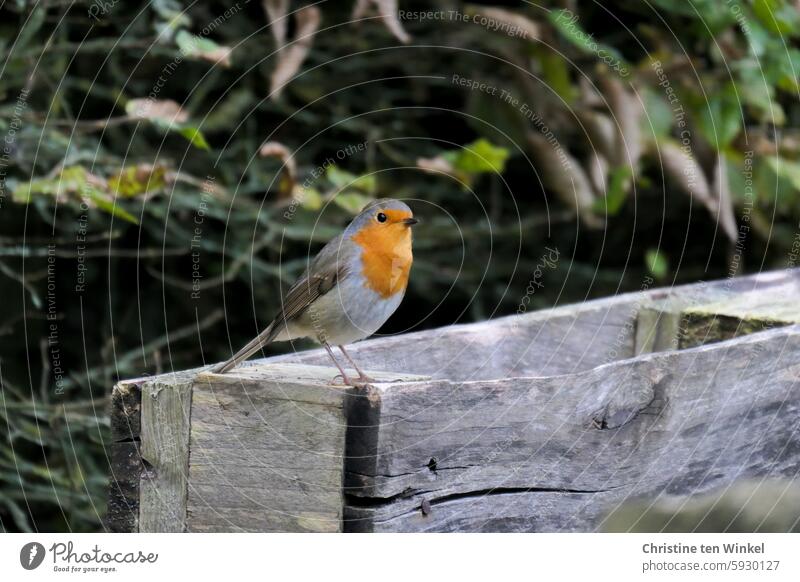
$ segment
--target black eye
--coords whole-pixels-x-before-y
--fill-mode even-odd
[[[377,214],[376,218],[378,222],[383,223],[387,221],[387,216],[383,213],[382,212]]]

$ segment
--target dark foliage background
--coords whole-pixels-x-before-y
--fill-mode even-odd
[[[795,265],[799,243],[798,83],[800,19],[795,2],[786,0],[668,0],[601,2],[498,2],[488,6],[400,0],[399,13],[387,2],[323,1],[313,6],[277,1],[201,2],[11,1],[0,4],[0,472],[0,530],[84,531],[101,529],[107,480],[108,396],[116,379],[188,368],[222,359],[256,332],[276,307],[281,290],[303,269],[308,256],[340,229],[365,202],[380,195],[407,199],[424,221],[416,233],[414,271],[405,303],[381,333],[395,333],[516,313],[526,292],[532,309],[638,289],[651,277],[662,286]],[[549,248],[559,250],[558,264],[541,266]],[[439,10],[437,18],[416,11]]]

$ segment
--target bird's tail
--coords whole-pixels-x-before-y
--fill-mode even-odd
[[[211,368],[210,372],[219,374],[223,374],[235,367],[266,345],[272,342],[277,335],[279,327],[274,320],[269,326],[256,337],[247,344],[228,360]]]

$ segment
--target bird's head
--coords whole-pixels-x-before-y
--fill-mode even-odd
[[[368,227],[374,225],[381,230],[390,231],[396,229],[401,232],[418,223],[411,210],[408,205],[401,201],[387,198],[376,200],[367,205],[354,220],[353,223],[359,228]]]
[[[413,215],[412,210],[403,202],[392,199],[379,199],[368,204],[351,223],[347,229],[351,237],[359,234],[363,237],[382,239],[388,242],[393,241],[400,242],[411,239],[411,227],[419,222]]]

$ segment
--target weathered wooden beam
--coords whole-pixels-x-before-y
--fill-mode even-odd
[[[196,370],[124,382],[114,388],[112,400],[112,472],[106,528],[111,531],[171,532],[192,531],[341,531],[343,500],[342,494],[346,424],[344,409],[345,388],[330,384],[337,372],[333,368],[282,363],[256,364],[220,376]],[[371,376],[387,382],[424,378],[415,375],[371,372]]]
[[[193,375],[182,374],[163,376],[143,383],[141,390],[141,456],[145,467],[141,474],[139,489],[140,501],[139,532],[183,532],[186,526],[187,478],[189,454],[190,410],[192,395]]]
[[[187,523],[189,531],[340,531],[342,503],[341,495],[342,461],[346,423],[343,411],[343,390],[327,384],[336,372],[329,370],[284,366],[253,366],[223,375],[205,374],[198,377],[194,387],[192,403],[191,458],[189,465],[189,484]]]
[[[648,293],[640,292],[501,318],[479,323],[454,325],[442,328],[360,342],[347,349],[360,364],[378,370],[398,370],[443,379],[450,378],[475,380],[534,375],[556,375],[577,372],[634,355],[634,340],[637,316],[641,304],[647,300]],[[327,356],[323,350],[311,350],[269,360],[314,364],[326,364]]]
[[[139,495],[139,485],[141,472],[143,467],[139,447],[141,426],[140,422],[141,408],[141,395],[140,386],[135,382],[122,382],[113,388],[111,397],[110,416],[111,431],[109,492],[108,507],[104,522],[104,526],[107,531],[125,533],[138,531]]]
[[[356,391],[331,385],[327,356],[319,350],[247,363],[222,377],[196,370],[119,384],[112,400],[112,486],[108,528],[117,531],[523,531],[585,530],[600,527],[609,508],[631,497],[699,493],[742,476],[780,476],[798,470],[798,449],[791,441],[797,400],[798,325],[688,350],[677,350],[691,309],[738,317],[744,312],[726,300],[750,293],[781,298],[800,278],[797,270],[661,290],[652,290],[516,316],[362,342],[351,348],[358,361],[379,381]],[[779,311],[790,324],[792,303]],[[759,315],[775,302],[760,300]]]
[[[199,374],[192,385],[188,469],[185,527],[189,531],[284,531],[301,532],[340,531],[342,527],[343,495],[342,488],[347,423],[344,408],[346,388],[330,384],[337,372],[333,368],[291,364],[251,365],[222,375]],[[369,373],[382,381],[408,380],[416,377],[405,374]]]
[[[562,306],[470,324],[464,324],[359,342],[347,350],[361,362],[376,370],[401,370],[438,379],[477,380],[519,376],[543,376],[576,373],[607,363],[641,354],[678,348],[678,335],[683,311],[691,307],[753,291],[766,292],[800,283],[800,268],[709,282],[703,282],[663,289],[650,289],[582,303]],[[269,358],[274,361],[316,364],[326,364],[327,355],[320,349]]]
[[[636,496],[686,495],[709,490],[745,477],[794,476],[800,469],[800,450],[794,440],[800,417],[800,327],[789,327],[698,348],[642,356],[569,376],[473,382],[436,381],[375,388],[369,395],[371,424],[380,419],[371,458],[359,460],[358,470],[347,473],[346,529],[352,531],[585,531],[601,527],[604,515],[617,504]]]
[[[720,298],[715,301],[689,307],[683,311],[682,318],[685,322],[680,329],[679,349],[728,339],[776,327],[800,323],[800,280],[791,280],[779,285],[774,285]]]
[[[712,282],[707,282],[651,293],[639,312],[635,340],[635,353],[638,354],[688,348],[755,332],[800,322],[800,277],[796,269]]]

